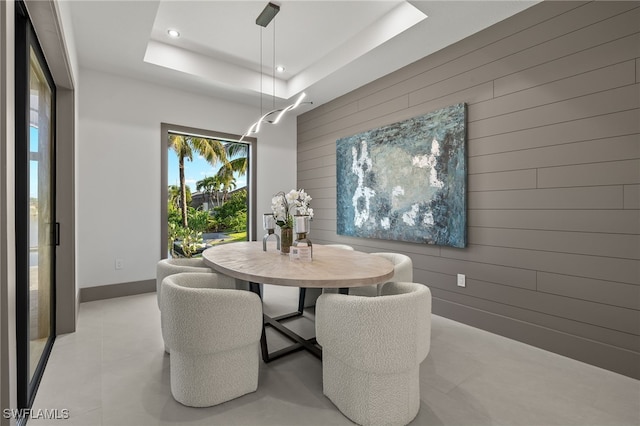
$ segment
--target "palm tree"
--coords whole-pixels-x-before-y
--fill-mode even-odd
[[[225,150],[227,154],[227,158],[231,159],[224,165],[226,166],[228,164],[232,171],[237,172],[241,176],[245,174],[248,168],[248,145],[241,143],[237,143],[233,142],[229,143],[225,146]]]
[[[175,185],[170,185],[168,188],[169,199],[169,203],[177,209],[180,208],[180,190],[179,186]]]
[[[231,176],[230,179],[223,181],[222,192],[223,190],[223,202],[226,202],[228,196],[229,190],[232,190],[236,188],[236,181],[235,177]]]
[[[181,209],[182,192],[179,186],[175,185],[170,185],[168,188],[168,200],[171,205],[177,209]],[[191,191],[190,193],[190,188],[187,184],[185,187],[186,193],[186,200],[189,205],[192,200]]]
[[[221,184],[223,193],[223,203],[226,199],[230,188],[231,189],[235,189],[236,185],[236,179],[234,175],[236,173],[240,176],[246,174],[248,167],[248,146],[245,144],[232,142],[227,144],[225,148],[227,154],[227,158],[233,158],[223,164],[216,173],[216,176]]]
[[[181,193],[181,204],[183,227],[188,228],[187,209],[186,188],[184,168],[184,162],[185,158],[192,162],[194,152],[202,156],[214,167],[218,162],[227,163],[227,152],[223,143],[217,140],[201,138],[193,136],[187,135],[169,134],[169,145],[176,153],[179,160],[179,173]]]
[[[196,187],[198,191],[202,191],[207,194],[208,204],[210,205],[212,200],[211,199],[214,192],[218,192],[221,186],[221,182],[217,176],[207,177],[201,180],[196,182]]]

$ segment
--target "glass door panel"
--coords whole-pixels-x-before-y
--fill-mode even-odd
[[[29,309],[29,382],[32,381],[52,331],[52,318],[53,248],[54,209],[53,204],[53,178],[52,91],[36,53],[31,46],[30,50],[29,91],[29,131],[28,135],[29,157],[29,219],[28,223],[29,245],[28,297]]]
[[[16,271],[16,371],[17,403],[19,409],[27,409],[31,407],[55,337],[55,186],[55,130],[55,86],[29,18],[25,3],[16,0],[15,31],[15,137]],[[18,420],[17,425],[23,425],[27,419],[23,417]]]

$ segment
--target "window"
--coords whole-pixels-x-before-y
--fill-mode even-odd
[[[239,136],[166,124],[162,124],[161,227],[161,258],[178,256],[191,257],[196,256],[209,246],[232,241],[255,240],[255,161],[255,138],[238,143]]]

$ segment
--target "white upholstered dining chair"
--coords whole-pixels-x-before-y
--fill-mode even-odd
[[[259,363],[259,343],[262,330],[262,303],[258,294],[233,288],[220,288],[224,276],[212,273],[181,273],[166,277],[162,283],[161,311],[164,317],[165,339],[171,349],[170,366],[170,382],[172,396],[183,405],[201,407],[216,405],[255,391],[258,385]]]
[[[208,273],[213,271],[204,264],[204,260],[201,258],[169,258],[158,261],[156,268],[156,292],[158,308],[161,310],[161,286],[162,282],[167,276],[179,273],[190,272]],[[165,347],[165,352],[170,354],[170,350],[164,338],[164,329],[162,315],[161,311],[161,332]]]
[[[170,349],[166,342],[165,337],[161,304],[162,292],[162,281],[168,276],[180,273],[214,273],[213,270],[206,266],[202,258],[173,258],[169,259],[162,259],[157,263],[156,272],[156,289],[158,306],[161,312],[161,331],[163,339],[165,342],[165,352],[170,353]],[[228,276],[220,275],[220,285],[226,288],[236,288],[236,280]]]
[[[408,256],[403,254],[390,252],[373,252],[372,255],[383,257],[394,263],[394,274],[389,281],[402,282],[413,282],[413,266],[411,258]],[[354,295],[374,297],[380,294],[381,289],[384,284],[378,284],[369,286],[350,288],[350,294]]]
[[[391,282],[384,284],[380,297],[367,297],[329,293],[322,294],[316,302],[316,336],[318,343],[322,346],[323,392],[346,417],[361,425],[403,425],[408,423],[418,414],[420,403],[419,378],[419,365],[426,357],[430,348],[431,312],[431,294],[429,288],[421,284],[406,282]]]
[[[353,247],[345,244],[328,244],[325,246],[330,247],[332,247],[346,250],[350,250],[352,251],[354,250]]]
[[[160,307],[161,297],[161,285],[164,278],[170,275],[186,272],[197,272],[201,273],[212,272],[210,268],[206,266],[202,258],[172,258],[168,259],[162,259],[157,263],[156,272],[156,289],[158,306]]]

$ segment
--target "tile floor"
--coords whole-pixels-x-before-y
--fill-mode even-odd
[[[258,391],[218,406],[207,408],[188,408],[174,401],[170,393],[169,378],[169,356],[164,353],[159,327],[159,314],[154,293],[81,304],[77,333],[58,336],[34,404],[34,409],[68,409],[71,417],[65,420],[29,420],[29,425],[265,425],[352,425],[322,393],[322,369],[320,361],[307,353],[299,352],[266,365],[261,365]],[[431,352],[421,367],[421,409],[412,425],[640,425],[640,381],[617,374],[439,317],[433,316]],[[297,290],[267,286],[265,293],[265,310],[273,314],[291,311],[296,306]],[[313,333],[312,312],[309,318],[300,319],[296,325],[302,333]],[[272,350],[277,348],[276,336],[271,336]]]

